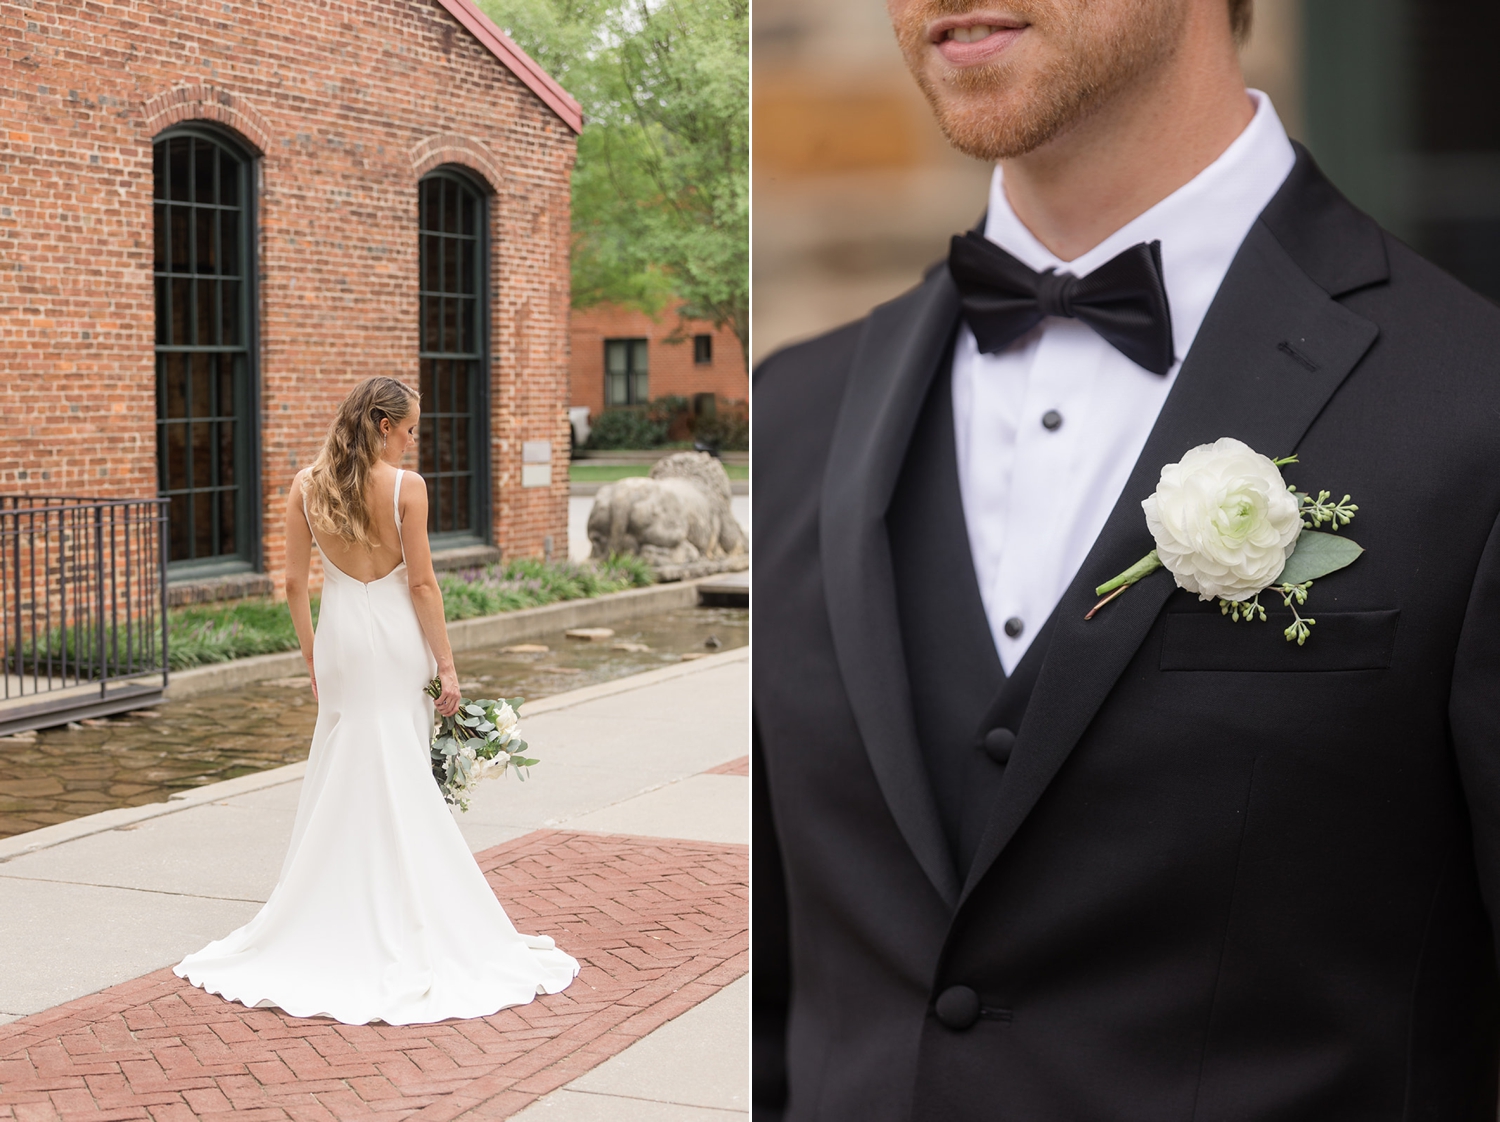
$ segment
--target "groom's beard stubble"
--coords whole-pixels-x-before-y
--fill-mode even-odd
[[[1031,23],[1022,39],[993,62],[963,69],[947,65],[927,37],[926,27],[934,20],[975,10],[974,0],[916,0],[896,15],[895,32],[904,57],[950,143],[969,156],[991,162],[1027,154],[1070,129],[1113,95],[1160,67],[1176,51],[1187,16],[1182,0],[1025,0],[1003,4],[1004,10]]]

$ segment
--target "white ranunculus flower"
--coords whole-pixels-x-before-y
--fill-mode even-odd
[[[1188,451],[1180,462],[1163,467],[1156,492],[1142,504],[1162,564],[1173,574],[1178,585],[1205,600],[1245,601],[1269,586],[1282,571],[1302,528],[1298,498],[1289,491],[1275,462],[1238,440],[1226,437]]]
[[[518,722],[518,716],[508,703],[502,701],[494,711],[492,719],[498,732],[502,734],[502,738],[508,733],[515,728]]]

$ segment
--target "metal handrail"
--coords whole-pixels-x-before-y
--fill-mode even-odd
[[[167,684],[166,524],[168,499],[0,494],[0,652],[5,670],[0,695],[0,734],[138,707],[160,697]]]

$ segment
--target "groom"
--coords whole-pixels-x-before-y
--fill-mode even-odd
[[[1234,46],[1250,19],[1248,0],[889,0],[905,59],[954,145],[997,164],[985,218],[919,286],[849,326],[770,357],[756,375],[755,1119],[1069,1122],[1494,1120],[1500,1035],[1494,930],[1500,892],[1500,312],[1400,244],[1347,202],[1284,132],[1268,99],[1244,89]],[[1313,582],[1305,645],[1284,639],[1292,612],[1267,593],[1268,619],[1236,622],[1156,570],[1088,619],[1102,586],[1156,545],[1142,508],[1166,466],[1225,436],[1276,459],[1296,489],[1353,495],[1358,560]],[[1227,511],[1204,550],[1231,549],[1237,521],[1268,517],[1256,500],[1228,500],[1200,473],[1188,487]]]

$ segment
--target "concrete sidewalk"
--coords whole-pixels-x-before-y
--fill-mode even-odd
[[[108,812],[0,841],[0,1023],[16,1020],[163,968],[250,918],[273,887],[284,854],[305,766],[300,764],[198,789],[166,804]],[[499,852],[518,839],[601,835],[673,839],[739,848],[748,842],[748,780],[738,765],[748,746],[748,649],[742,649],[541,700],[522,711],[527,737],[541,763],[524,784],[508,776],[485,784],[460,824],[472,850]],[[747,1117],[749,1044],[744,980],[726,987],[524,1111],[524,1117],[579,1122],[598,1117],[684,1119]]]

